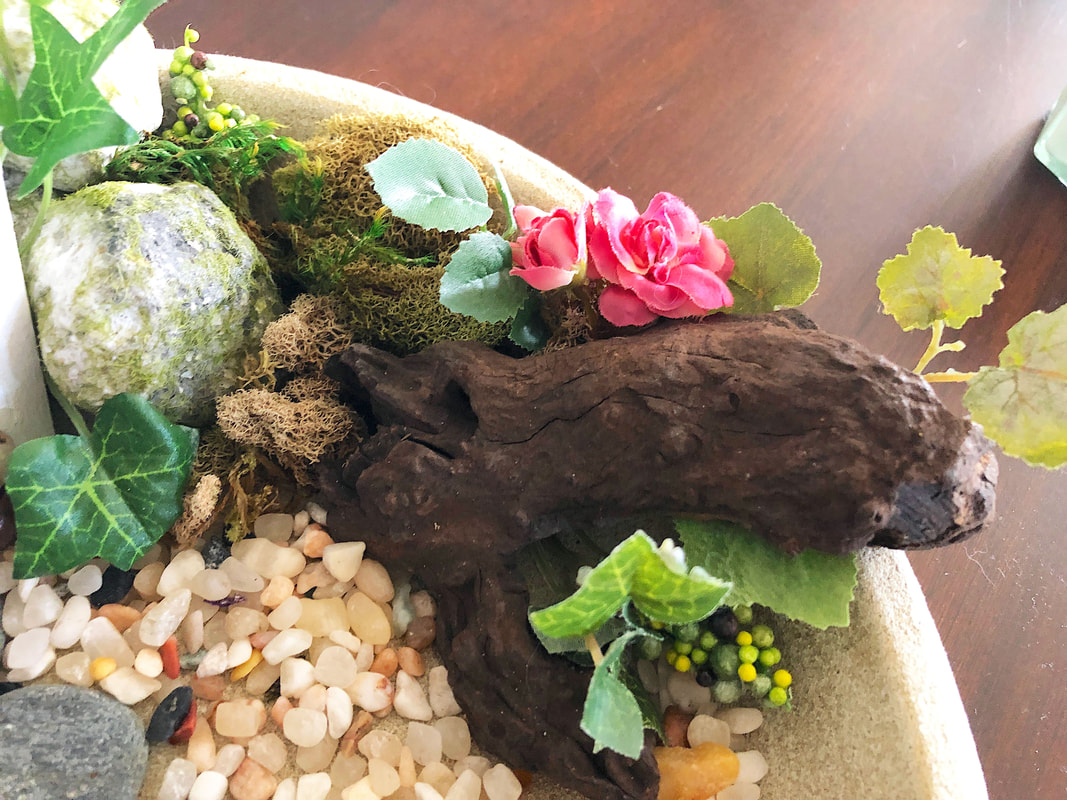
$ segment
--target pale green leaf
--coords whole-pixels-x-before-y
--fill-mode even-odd
[[[724,598],[731,589],[731,585],[710,576],[702,569],[698,568],[685,573],[675,571],[663,558],[658,556],[654,558],[646,558],[633,577],[630,593],[634,605],[651,619],[670,624],[683,624],[702,620],[708,616],[722,603]]]
[[[639,758],[644,744],[644,719],[640,705],[632,692],[620,678],[622,658],[626,647],[630,641],[643,635],[640,631],[630,631],[615,640],[594,672],[590,682],[580,726],[594,741],[594,754],[605,748],[610,749],[632,759]]]
[[[801,305],[813,294],[819,283],[821,264],[811,239],[776,206],[770,203],[760,203],[736,218],[715,218],[707,222],[716,236],[725,242],[735,263],[734,272],[728,283],[734,295],[734,305],[725,311],[750,314],[768,312]]]
[[[182,511],[182,492],[189,475],[198,439],[198,431],[170,423],[141,396],[122,394],[108,400],[100,409],[89,439],[63,435],[32,440],[17,447],[11,457],[6,487],[14,505],[17,533],[13,574],[19,578],[61,573],[100,555],[121,569],[127,569],[162,536]]]
[[[740,526],[720,521],[676,520],[675,525],[691,563],[701,565],[710,573],[734,585],[726,600],[731,606],[760,604],[778,613],[821,629],[849,625],[849,606],[856,583],[856,565],[853,555],[832,555],[809,550],[793,556]]]
[[[485,224],[493,214],[488,202],[488,192],[476,168],[459,152],[438,141],[413,138],[392,147],[365,167],[374,181],[375,190],[394,215],[410,223],[429,229],[448,231],[465,231]]]
[[[520,278],[508,274],[513,264],[510,244],[500,236],[487,232],[478,232],[462,242],[445,267],[440,286],[440,302],[451,311],[467,315],[481,322],[500,322],[513,318],[522,308],[530,293],[529,286]]]
[[[977,376],[971,379],[963,402],[974,420],[982,425],[986,434],[995,440],[1006,453],[1022,458],[1032,464],[1052,468],[1067,464],[1067,304],[1050,313],[1035,312],[1023,318],[1008,331],[1008,344],[1001,353],[998,367],[982,367]]]
[[[993,294],[1002,287],[1003,270],[999,262],[988,256],[972,256],[971,251],[959,245],[955,234],[946,232],[939,227],[928,226],[916,231],[907,247],[907,253],[886,261],[878,273],[877,283],[884,312],[894,317],[903,330],[927,329],[940,320],[949,328],[959,329],[969,319],[980,316],[984,306],[991,302]]]

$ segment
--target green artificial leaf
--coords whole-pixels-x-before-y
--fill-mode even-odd
[[[198,431],[170,423],[141,396],[120,393],[102,405],[89,438],[65,435],[36,439],[20,445],[11,456],[6,486],[14,507],[18,532],[14,563],[14,576],[21,578],[60,573],[100,556],[121,569],[127,569],[160,538],[182,511],[182,492],[189,475],[198,440]]]
[[[530,614],[530,621],[541,634],[555,638],[582,636],[599,629],[607,620],[618,612],[629,597],[633,577],[644,561],[651,556],[655,557],[655,542],[641,531],[620,543],[598,564],[590,571],[581,587],[565,600]]]
[[[541,297],[539,293],[530,292],[522,306],[516,314],[509,332],[509,337],[511,341],[529,352],[536,352],[544,348],[549,339],[549,330],[541,315]]]
[[[17,119],[18,111],[18,101],[14,91],[8,82],[0,75],[0,127],[4,127],[12,123]]]
[[[440,286],[440,302],[451,311],[467,315],[481,322],[501,322],[515,317],[522,308],[530,293],[530,288],[522,279],[508,274],[513,264],[510,244],[496,233],[478,232],[462,242],[445,267]]]
[[[81,44],[43,7],[34,4],[30,10],[36,62],[22,93],[17,100],[15,118],[3,127],[3,141],[10,151],[37,159],[19,189],[19,197],[23,197],[38,187],[57,163],[67,156],[109,145],[128,145],[137,141],[138,132],[114,111],[91,81],[109,53],[166,0],[126,0],[106,23]],[[0,104],[8,116],[11,98],[6,96]]]
[[[972,256],[971,251],[960,246],[955,235],[938,227],[928,226],[915,232],[907,247],[907,254],[885,261],[876,279],[884,312],[894,317],[903,330],[925,329],[940,321],[950,328],[958,329],[969,319],[980,316],[984,306],[990,303],[995,292],[1003,287],[1001,263],[988,256]]]
[[[739,525],[721,521],[676,520],[675,525],[690,560],[722,579],[732,581],[733,587],[727,599],[732,606],[759,604],[783,615],[821,629],[849,625],[849,604],[852,598],[857,576],[855,558],[851,555],[834,555],[808,550],[793,557]]]
[[[811,239],[787,216],[776,205],[762,202],[735,218],[715,218],[707,222],[716,236],[726,242],[736,266],[728,284],[734,296],[734,305],[726,310],[732,313],[756,314],[802,305],[813,294],[819,283],[821,264]]]
[[[616,639],[611,645],[600,664],[595,668],[590,682],[580,725],[583,731],[594,740],[594,754],[605,748],[610,749],[632,759],[638,759],[644,746],[644,719],[640,705],[632,692],[620,677],[622,670],[622,657],[629,642],[644,635],[641,631],[629,631]]]
[[[413,138],[391,147],[365,167],[374,181],[375,190],[395,216],[423,228],[446,231],[465,231],[485,224],[493,214],[488,202],[488,192],[477,170],[461,153],[436,140]]]
[[[1022,458],[1031,464],[1054,468],[1067,463],[1067,304],[1050,313],[1034,312],[1023,318],[1008,330],[1008,344],[1000,354],[998,367],[982,367],[970,383],[962,401],[974,420],[983,426],[985,433],[996,441],[1006,453]]]
[[[559,638],[550,637],[542,634],[536,626],[531,626],[541,645],[550,654],[564,654],[572,657],[572,660],[585,666],[591,666],[592,662],[586,638],[582,636]],[[630,625],[620,617],[612,617],[596,632],[595,638],[599,646],[604,647],[629,629]]]
[[[683,624],[702,620],[718,607],[731,589],[731,584],[713,578],[700,566],[686,573],[683,553],[679,547],[671,564],[663,555],[665,549],[674,545],[667,539],[655,558],[646,558],[639,567],[632,580],[630,593],[634,606],[651,619],[670,624]]]

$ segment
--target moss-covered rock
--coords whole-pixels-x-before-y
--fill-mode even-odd
[[[85,188],[53,205],[27,263],[27,280],[45,366],[63,392],[82,408],[95,410],[109,397],[122,392],[141,393],[169,418],[188,424],[200,424],[212,418],[215,397],[233,391],[247,354],[257,350],[264,327],[280,313],[279,297],[265,260],[238,225],[233,215],[210,190],[191,182],[169,186],[112,182]]]

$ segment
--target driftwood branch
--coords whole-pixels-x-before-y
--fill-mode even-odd
[[[442,599],[443,623],[438,641],[457,695],[472,713],[472,726],[484,747],[598,797],[650,798],[657,782],[645,759],[633,766],[589,756],[591,742],[578,730],[576,715],[589,678],[539,649],[526,624],[526,597],[509,567],[514,552],[533,541],[604,518],[701,515],[738,521],[791,552],[807,548],[844,553],[871,544],[899,547],[928,547],[964,538],[991,516],[997,467],[991,446],[979,430],[947,411],[924,381],[845,339],[811,329],[780,314],[754,318],[715,318],[700,324],[665,325],[637,336],[603,340],[535,357],[515,360],[472,343],[444,343],[403,359],[361,345],[349,349],[331,371],[368,424],[369,437],[356,452],[322,472],[321,487],[335,537],[363,539],[376,557],[413,571]],[[527,662],[553,681],[528,687]],[[518,721],[505,730],[498,721],[504,713]]]

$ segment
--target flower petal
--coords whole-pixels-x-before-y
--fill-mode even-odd
[[[520,278],[534,288],[540,291],[548,291],[566,286],[572,282],[575,272],[570,270],[563,270],[552,267],[543,267],[535,266],[526,268],[514,267],[510,270],[509,274]]]
[[[535,219],[546,216],[547,213],[536,207],[525,205],[516,205],[513,209],[515,220],[520,230],[525,232],[532,227]]]
[[[657,315],[648,309],[646,305],[631,292],[616,286],[608,286],[599,297],[599,309],[602,316],[609,322],[617,327],[645,325],[655,320]]]

